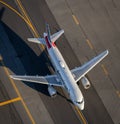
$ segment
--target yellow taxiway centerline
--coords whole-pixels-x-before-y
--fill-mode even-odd
[[[24,18],[26,18],[26,19],[29,23],[28,27],[30,25],[31,28],[34,33],[35,38],[36,37],[40,37],[36,29],[32,23],[27,13],[20,0],[16,0],[17,3],[19,7],[23,14]]]
[[[39,38],[40,36],[37,30],[33,24],[25,9],[20,0],[16,0],[17,4],[18,4],[19,8],[23,14],[23,16],[26,16],[23,18],[27,18],[26,19],[29,23],[26,24],[31,28],[31,30],[34,32],[32,33],[35,38]],[[43,51],[45,48],[43,44],[42,44],[40,44],[40,45]]]
[[[73,19],[78,26],[79,24],[79,22],[76,16],[72,14]]]
[[[105,66],[105,65],[102,64],[101,66],[106,76],[110,75],[109,74]]]
[[[90,48],[93,50],[94,48],[91,42],[89,41],[91,40],[86,39],[86,41]]]
[[[75,109],[79,115],[83,123],[83,124],[87,124],[87,122],[81,111],[78,109],[79,108],[75,106]]]
[[[16,2],[19,6],[22,11],[22,12],[26,19],[29,23],[30,25],[31,23],[31,22],[25,10],[22,5],[21,1],[20,0],[16,0]]]
[[[116,93],[120,99],[120,91],[117,90]]]
[[[32,25],[28,22],[29,21],[25,19],[24,16],[22,16],[19,12],[9,5],[3,1],[0,0],[0,3],[4,5],[14,12],[27,23],[27,24],[34,32],[34,29]]]
[[[2,102],[0,102],[0,106],[6,105],[14,102],[20,101],[22,99],[19,97],[17,98],[16,98]]]

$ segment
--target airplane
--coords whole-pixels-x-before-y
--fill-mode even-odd
[[[55,42],[64,32],[64,30],[61,30],[56,33],[52,35],[51,35],[49,26],[50,25],[46,24],[46,31],[47,32],[43,33],[44,38],[28,38],[28,41],[40,44],[44,44],[47,48],[48,53],[50,57],[52,64],[55,70],[55,74],[51,75],[41,76],[15,75],[10,75],[10,77],[16,80],[26,81],[36,83],[47,84],[48,86],[48,92],[51,97],[56,96],[57,92],[54,87],[54,86],[58,86],[64,88],[67,92],[73,104],[79,108],[81,110],[85,109],[84,108],[84,98],[82,93],[77,83],[80,79],[81,80],[83,87],[86,89],[90,88],[91,85],[89,81],[86,77],[85,75],[102,60],[108,55],[109,51],[107,50],[106,50],[91,60],[82,65],[82,66],[74,68],[75,69],[70,70],[61,54],[58,49],[55,43]]]

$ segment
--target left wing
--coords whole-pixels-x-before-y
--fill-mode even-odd
[[[14,75],[10,75],[10,77],[16,80],[26,81],[36,83],[47,84],[48,85],[61,86],[62,87],[63,86],[62,83],[57,75],[53,75],[43,76],[28,76],[24,75],[26,76]]]
[[[75,81],[77,82],[78,81],[84,76],[93,68],[102,60],[107,56],[109,52],[107,51],[109,50],[107,50],[103,52],[88,62],[84,64],[84,65],[77,68],[71,70],[71,71],[74,76]]]

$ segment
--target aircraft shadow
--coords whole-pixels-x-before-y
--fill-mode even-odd
[[[9,41],[7,41],[14,49],[16,53],[16,54],[13,59],[14,62],[16,58],[20,60],[25,70],[25,72],[19,67],[20,68],[16,69],[15,65],[11,65],[10,62],[5,62],[5,65],[8,68],[15,74],[24,75],[40,75],[45,76],[43,75],[51,74],[48,67],[53,68],[52,65],[45,52],[45,50],[40,53],[40,55],[36,55],[36,53],[31,49],[29,45],[25,43],[26,42],[19,37],[21,36],[19,36],[3,22],[1,20],[0,25],[4,28],[5,32],[7,35],[9,39]],[[47,88],[48,88],[47,85],[40,84],[34,83],[25,82],[23,81],[26,85],[48,96],[49,96],[49,94]],[[0,51],[0,53],[4,59],[4,62],[6,59],[6,57],[4,53]],[[64,96],[62,95],[58,92],[58,95],[64,98],[68,101],[71,102],[71,101]],[[38,45],[33,43],[34,46],[35,44],[38,48]],[[1,62],[0,65],[1,67]],[[4,42],[6,42],[5,40]]]
[[[5,23],[1,21],[0,23],[4,29],[9,39],[10,44],[11,44],[14,49],[16,53],[16,54],[13,59],[13,61],[15,61],[14,59],[19,59],[22,64],[24,68],[25,72],[24,71],[22,72],[21,68],[17,69],[16,69],[15,65],[13,65],[15,66],[8,64],[12,62],[5,62],[4,62],[6,67],[8,68],[15,74],[23,75],[23,73],[27,75],[43,75],[43,76],[47,74],[50,74],[50,72],[48,68],[48,63],[51,67],[51,64],[49,60],[50,59],[47,59],[45,55],[45,51],[41,52],[41,54],[39,56],[35,54],[35,53],[18,35],[8,27]],[[35,89],[36,90],[45,94],[48,95],[48,92],[46,92],[47,90],[47,86],[45,85],[31,83],[25,82],[24,83],[30,87]],[[0,53],[4,60],[5,61],[6,59],[6,57],[3,52],[1,53]],[[34,42],[33,45],[35,45]],[[11,51],[12,53],[12,48]],[[1,67],[1,63],[0,65]]]
[[[1,20],[4,14],[5,10],[5,8],[3,6],[0,10],[0,20]]]

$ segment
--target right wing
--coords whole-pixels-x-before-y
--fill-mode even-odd
[[[106,51],[102,52],[102,53],[95,57],[91,60],[83,65],[77,68],[71,70],[71,71],[74,76],[75,81],[77,82],[84,76],[93,68],[102,60],[107,56],[109,52],[108,51],[107,49]]]
[[[26,81],[36,83],[47,84],[48,85],[61,86],[62,87],[63,86],[62,83],[57,75],[53,75],[41,76],[28,76],[24,75],[26,76],[14,75],[10,75],[10,77],[16,80]]]

